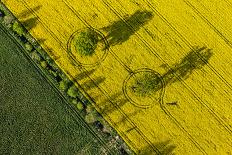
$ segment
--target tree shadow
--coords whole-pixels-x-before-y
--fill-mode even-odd
[[[122,20],[116,21],[114,22],[110,25],[102,28],[102,30],[106,32],[107,33],[106,38],[109,44],[109,46],[113,46],[119,44],[121,44],[126,41],[144,25],[153,18],[153,16],[152,12],[148,11],[141,11],[139,10],[130,16],[124,16]]]
[[[86,78],[94,73],[96,69],[92,69],[90,70],[81,72],[80,74],[76,75],[74,79],[76,80],[74,81],[78,81]]]
[[[122,108],[125,104],[129,102],[129,100],[124,96],[123,91],[119,91],[111,95],[106,99],[100,103],[99,104],[100,113],[104,115],[108,115],[117,111]],[[129,117],[132,117],[138,114],[141,110],[142,109],[137,110],[129,113],[128,112],[121,115],[121,117],[116,123],[115,121],[115,126],[122,124],[125,124],[127,120],[131,118]],[[128,132],[130,132],[129,130]]]
[[[120,92],[117,92],[109,96],[110,97],[106,99],[99,104],[100,105],[101,113],[108,114],[112,113],[116,110],[121,107],[128,102],[128,99],[125,98],[122,91],[118,91]]]
[[[131,118],[140,113],[142,109],[138,109],[130,113],[125,113],[125,115],[122,115],[122,116],[118,122],[115,124],[119,125],[126,124],[126,122],[128,122]],[[137,126],[134,126],[132,127],[126,131],[124,132],[128,133],[133,130],[137,128]]]
[[[170,143],[170,140],[165,140],[167,141],[155,143],[153,146],[154,146],[155,150],[150,146],[147,146],[140,150],[138,154],[139,155],[174,155],[174,153],[173,152],[176,147],[176,146]]]
[[[35,27],[38,23],[38,17],[32,17],[34,18],[30,18],[23,21],[21,21],[22,25],[29,31]]]
[[[41,38],[36,40],[39,45],[44,44],[44,42],[47,40],[43,38]]]
[[[187,79],[192,74],[194,70],[203,68],[209,61],[209,60],[213,54],[212,51],[212,49],[207,49],[207,47],[203,47],[199,48],[200,47],[196,47],[190,51],[180,62],[175,64],[162,76],[165,83],[168,84],[178,81],[178,78]]]
[[[81,83],[81,87],[82,87],[84,91],[88,91],[88,90],[98,87],[99,84],[105,81],[106,78],[104,77],[98,77],[94,79],[91,79],[87,81],[82,84]]]
[[[191,51],[182,59],[177,63],[170,67],[168,71],[167,72],[163,74],[161,78],[157,78],[156,82],[156,86],[154,90],[152,90],[152,93],[156,92],[165,87],[167,87],[166,86],[179,81],[179,79],[183,79],[184,80],[188,78],[193,72],[195,70],[203,68],[207,63],[208,65],[209,59],[213,56],[212,49],[208,49],[207,47],[196,47],[192,49],[191,50]],[[153,79],[147,79],[146,77],[146,81],[150,81],[152,82],[155,80]],[[163,83],[166,85],[164,85],[159,83]],[[138,87],[136,84],[135,87]]]
[[[36,12],[41,9],[42,5],[39,5],[35,7],[30,9],[31,10],[26,10],[22,12],[18,15],[18,18],[26,18],[34,14],[32,13],[35,12]]]
[[[38,17],[34,17],[34,13],[41,9],[42,5],[39,5],[35,7],[24,11],[19,14],[18,17],[19,19],[23,19],[21,20],[20,20],[22,25],[29,31],[33,28],[38,24]]]

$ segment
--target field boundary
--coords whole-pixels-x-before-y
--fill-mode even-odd
[[[22,53],[31,63],[39,73],[48,83],[59,95],[66,104],[69,110],[67,111],[71,110],[72,111],[71,115],[75,118],[75,116],[79,118],[80,119],[82,124],[81,125],[82,127],[86,127],[94,137],[100,141],[108,152],[108,153],[112,153],[112,149],[110,149],[107,145],[106,140],[104,140],[100,137],[103,136],[98,133],[100,132],[98,132],[85,121],[83,117],[77,110],[74,106],[70,104],[69,100],[66,95],[62,92],[60,90],[57,86],[57,83],[51,75],[43,68],[34,60],[32,58],[29,54],[27,49],[21,44],[23,44],[18,36],[16,36],[12,30],[4,24],[0,23],[0,28],[1,26],[3,30],[12,40],[19,48]],[[1,1],[0,4],[6,10],[3,10],[5,14],[7,12],[8,14],[6,15],[13,17],[15,21],[20,22],[15,17],[6,7]],[[134,154],[125,144],[125,142],[123,142],[122,146],[119,146],[126,149],[127,153]],[[41,48],[40,51],[44,51],[44,49],[42,49],[40,45],[37,47],[36,48],[33,44],[33,48],[35,48],[36,52],[38,47]],[[33,38],[27,31],[26,33],[32,38]],[[114,136],[116,134],[114,130],[113,132]],[[120,140],[119,141],[119,143],[122,143]],[[115,151],[114,154],[116,153]]]

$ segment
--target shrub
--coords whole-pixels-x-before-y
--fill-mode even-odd
[[[82,103],[80,102],[79,101],[76,105],[77,109],[81,111],[85,108],[84,107]]]
[[[72,99],[71,102],[72,104],[76,105],[78,103],[77,99]]]
[[[68,89],[67,94],[71,97],[76,98],[78,95],[78,90],[75,85],[73,85]]]
[[[25,32],[23,27],[22,26],[19,22],[15,21],[13,24],[13,28],[12,26],[14,32],[15,32],[20,36],[22,36],[24,33]]]
[[[9,27],[10,27],[14,20],[14,19],[11,15],[8,15],[4,16],[4,23]]]
[[[51,69],[57,72],[59,72],[59,68],[57,64],[52,60],[52,62],[51,60],[49,64],[51,67]]]
[[[60,81],[59,85],[59,89],[63,91],[66,91],[67,90],[69,86],[67,81],[63,80],[61,81]]]
[[[55,77],[57,77],[58,74],[56,73],[57,72],[51,69],[49,69],[49,72]],[[49,66],[48,68],[50,68]]]
[[[28,42],[26,44],[25,42],[25,47],[27,51],[31,52],[33,50],[33,46]]]
[[[86,112],[88,113],[92,113],[94,111],[94,107],[90,104],[88,104],[86,108]]]
[[[97,46],[98,40],[98,35],[94,30],[90,29],[89,29],[88,30],[80,32],[79,36],[77,38],[75,45],[77,51],[80,55],[85,56],[91,56],[94,52]]]
[[[34,50],[31,54],[30,54],[32,59],[39,62],[40,60],[41,62],[42,57],[41,56],[38,52]]]
[[[41,61],[41,63],[40,64],[42,68],[47,68],[47,64],[48,65],[46,61]]]
[[[90,113],[85,116],[85,121],[88,123],[94,123],[95,122],[97,117],[96,114],[97,113]]]

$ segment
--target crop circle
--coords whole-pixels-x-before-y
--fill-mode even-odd
[[[97,65],[99,65],[105,58],[108,52],[108,48],[109,48],[107,41],[104,35],[99,31],[95,29],[91,28],[83,28],[85,29],[80,29],[74,32],[70,37],[68,41],[67,47],[67,51],[69,56],[74,63],[79,66],[90,67]],[[94,44],[91,42],[90,44],[85,44],[85,41],[86,40],[82,41],[85,45],[85,47],[77,46],[77,43],[80,39],[80,35],[81,35],[89,30],[93,32],[97,38],[98,41],[96,42],[95,40]],[[89,48],[92,47],[93,47],[94,46],[94,48]],[[84,51],[85,49],[86,51],[86,52]]]
[[[164,82],[161,75],[153,70],[148,68],[144,68],[135,71],[128,76],[124,82],[123,86],[123,90],[124,94],[129,101],[134,105],[138,107],[145,108],[151,107],[155,104],[160,104],[161,101],[164,93]]]

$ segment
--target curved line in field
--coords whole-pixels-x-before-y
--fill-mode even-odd
[[[160,81],[162,81],[162,84],[163,86],[161,96],[159,102],[161,110],[171,119],[171,121],[175,123],[188,137],[193,143],[202,153],[207,154],[205,151],[200,145],[191,135],[177,120],[168,110],[164,105],[163,99],[165,92],[165,84],[163,80]],[[139,69],[130,74],[125,80],[123,86],[123,91],[124,95],[128,98],[131,103],[132,104],[137,107],[144,108],[148,108],[152,106],[153,105],[149,106],[149,105],[147,106],[139,105],[136,103],[131,99],[130,98],[127,94],[126,89],[126,84],[130,77],[134,75],[133,74],[146,70],[149,71],[156,72],[148,68],[142,68],[140,69]],[[162,79],[162,77],[160,74],[161,80]],[[159,74],[158,72],[157,74]]]
[[[231,135],[232,133],[230,126],[217,114],[206,104],[202,101],[192,89],[184,82],[181,78],[177,77],[185,87],[189,89],[189,90],[196,99],[205,107],[206,107],[209,112],[224,128],[227,132],[228,131]],[[180,38],[182,40],[186,43],[186,45],[190,46],[191,50],[193,48],[187,40],[185,40],[187,41],[183,40],[184,37],[180,34],[179,33],[171,24],[167,22],[165,18],[159,13],[160,14],[156,13],[159,11],[155,10],[154,12],[172,29]],[[168,66],[170,67],[156,52],[152,52],[155,51],[153,47],[144,39],[137,33],[134,34],[148,47],[148,48],[152,54],[153,54],[162,61]],[[116,12],[110,4],[106,4],[120,19],[124,21],[122,17]],[[209,68],[214,72],[214,68],[213,70],[211,64]],[[127,24],[129,23],[124,23],[126,24],[130,27],[132,26]],[[218,74],[222,77],[220,78],[224,79],[219,73]],[[105,3],[108,3],[104,1],[102,1]],[[188,44],[187,45],[186,41],[188,42]],[[205,64],[208,65],[209,67],[209,64]],[[174,75],[176,76],[175,73]],[[232,91],[232,86],[231,89]]]
[[[79,118],[80,122],[78,122],[75,118],[74,120],[78,123],[82,122],[81,123],[80,126],[86,128],[90,133],[94,137],[106,148],[107,148],[110,153],[110,151],[106,144],[105,143],[92,129],[83,119],[80,115],[74,108],[73,106],[68,103],[67,99],[60,91],[56,86],[52,80],[50,80],[46,74],[46,73],[43,72],[43,70],[41,70],[28,54],[28,53],[24,52],[27,50],[22,46],[21,46],[17,40],[7,31],[6,32],[5,27],[4,29],[0,23],[0,26],[5,33],[9,36],[16,45],[17,46],[18,46],[20,51],[25,57],[33,66],[37,70],[40,75],[41,73],[42,78],[44,78],[53,89],[54,87],[54,91],[57,92],[60,97],[64,100],[65,104],[73,113],[71,113],[69,114],[73,117],[77,116],[75,117]]]
[[[74,32],[73,33],[68,40],[67,48],[67,52],[70,57],[72,57],[72,59],[77,66],[89,67],[93,67],[97,66],[101,64],[101,62],[103,62],[107,56],[108,52],[109,45],[106,39],[106,38],[103,33],[98,30],[93,28],[92,26],[91,29],[92,29],[96,32],[103,38],[106,50],[105,48],[104,53],[99,60],[92,64],[85,64],[80,62],[73,57],[75,57],[72,53],[71,48],[72,40],[74,39],[75,35],[76,35],[80,32],[84,30],[85,29],[81,29],[77,30]]]
[[[28,7],[27,3],[23,0],[21,0],[24,6],[25,7],[32,12],[34,16],[38,17],[38,19],[41,24],[52,37],[53,39],[62,44],[62,43],[56,35],[46,26],[45,25],[37,14],[32,10]],[[95,133],[83,119],[78,113],[75,109],[71,108],[72,111],[74,111],[75,115],[79,117],[80,119],[81,117],[82,122],[88,129],[93,135],[95,138],[99,140],[99,142],[101,142],[106,149],[107,147],[108,152],[112,152],[112,150],[110,150],[104,141]],[[65,99],[56,87],[54,85],[54,88],[58,91],[61,96],[61,97]],[[66,50],[65,48],[61,46],[61,47],[65,52]],[[69,107],[71,107],[71,105],[67,103],[67,100],[65,100]],[[66,73],[67,74],[70,76],[70,74]],[[133,144],[132,142],[131,144]]]
[[[187,134],[188,137],[194,144],[202,153],[207,154],[203,148],[201,146],[192,136],[181,124],[182,123],[179,123],[177,119],[172,115],[164,105],[163,100],[163,98],[161,98],[162,101],[160,102],[160,106],[164,113],[178,126],[183,132]]]
[[[160,98],[163,98],[165,91],[165,84],[164,80],[163,80],[161,75],[157,72],[151,69],[147,68],[141,68],[139,69],[138,69],[129,74],[129,76],[124,80],[123,85],[123,91],[124,95],[131,103],[132,104],[137,107],[147,109],[145,108],[149,108],[153,106],[154,105],[150,103],[149,105],[143,105],[136,102],[128,95],[127,88],[127,84],[129,79],[134,75],[138,73],[147,72],[149,72],[157,76],[158,77],[159,77],[162,87],[161,89],[160,87],[161,91],[159,99],[159,103],[162,99]]]
[[[117,108],[122,115],[126,117],[128,121],[140,135],[151,147],[156,153],[160,153],[160,152],[157,147],[152,144],[150,140],[146,137],[134,123],[122,110],[119,106],[115,104],[109,99],[109,100],[113,106],[114,105]],[[85,20],[81,18],[79,14],[76,12],[74,8],[67,3],[67,1],[63,0],[63,1],[73,12],[86,26],[90,26],[91,27]],[[125,138],[132,143],[131,139],[130,141],[129,139],[124,133],[120,132],[119,132],[122,136],[123,134]],[[103,91],[103,89],[98,86],[96,86],[100,89],[99,90]],[[116,126],[116,124],[110,119],[111,121],[111,123],[115,124],[115,128]],[[102,94],[108,94],[106,92]],[[108,118],[111,118],[107,115],[109,114],[105,114],[109,117]],[[130,69],[129,72],[130,73],[131,73]],[[89,78],[91,79],[90,76]],[[98,105],[97,107],[99,108]],[[106,96],[108,95],[104,95]],[[136,148],[135,146],[134,148]]]
[[[173,117],[171,118],[177,121],[173,121],[178,124],[178,122],[171,114],[168,116]],[[198,99],[203,105],[202,101],[200,101],[199,97]],[[166,111],[166,114],[168,114],[168,111]],[[198,143],[198,148],[200,146]],[[119,15],[121,19],[122,19],[120,15]],[[219,121],[219,123],[223,123],[221,122]],[[85,23],[87,23],[86,20]],[[164,109],[163,109],[164,111],[166,110]],[[213,110],[212,112],[214,113]],[[115,12],[114,10],[113,12]],[[194,97],[196,97],[195,95]],[[182,128],[181,126],[180,128]],[[189,134],[188,132],[187,134]],[[80,18],[80,17],[79,16],[79,18]],[[82,18],[82,20],[83,20],[83,19]],[[126,24],[127,24],[127,23],[126,22]],[[146,42],[146,41],[145,40],[145,42]],[[218,119],[217,118],[217,120],[218,120]],[[191,136],[191,135],[190,134],[190,136]],[[194,142],[194,144],[195,144],[195,143]]]
[[[148,144],[152,147],[155,152],[160,152],[155,147],[149,140],[137,127],[126,115],[119,107],[119,112],[126,117],[128,121],[142,137],[147,143]],[[57,36],[46,26],[45,25],[42,21],[37,15],[36,13],[32,11],[33,13],[33,15],[37,16],[39,21],[40,21],[41,25],[45,28],[47,32],[51,34],[52,38],[54,39],[62,45],[63,43],[64,42],[61,42]],[[135,147],[133,148],[136,148],[134,143],[129,139],[125,133],[117,131],[119,133],[129,142],[131,143],[129,144]],[[115,127],[117,126],[116,123],[114,123],[107,113],[103,113],[108,119]],[[90,100],[93,104],[100,109],[100,107],[94,103],[93,99],[85,92],[84,93]],[[109,100],[114,107],[116,107],[118,106],[114,104],[106,94],[108,93],[103,93]],[[23,1],[24,6],[29,10],[30,10],[25,1],[24,0],[20,0]],[[100,141],[105,144],[103,145],[107,148],[106,143],[104,143],[101,139]],[[65,51],[67,50],[62,46],[60,47]],[[86,71],[83,67],[78,68],[81,70],[85,70]],[[78,85],[80,89],[82,87],[76,82],[77,86]],[[67,74],[71,77],[72,77],[69,73],[65,73]],[[99,90],[103,91],[100,87]],[[94,136],[97,136],[95,133],[94,134]],[[87,76],[92,80],[88,75]],[[74,66],[76,65],[74,64],[73,64]],[[67,5],[66,2],[65,4]],[[79,18],[78,15],[77,17]],[[83,88],[82,89],[83,91]]]
[[[147,5],[148,3],[148,6],[152,9],[155,14],[157,14],[162,21],[167,24],[168,27],[176,34],[177,34],[178,37],[191,49],[193,49],[193,47],[187,39],[182,35],[181,34],[172,24],[168,22],[166,18],[160,13],[158,11],[156,8],[154,8],[150,2],[147,2],[147,3],[143,0]],[[214,69],[210,64],[206,64],[218,77],[220,79],[232,90],[232,85],[227,81],[225,81],[227,80],[223,78],[223,76],[218,73],[217,70]],[[205,60],[201,58],[205,63]]]

